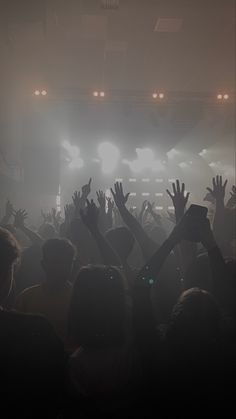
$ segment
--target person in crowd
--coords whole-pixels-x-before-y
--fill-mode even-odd
[[[15,307],[17,310],[26,313],[38,313],[44,315],[53,327],[55,331],[66,345],[68,312],[71,297],[72,285],[69,281],[75,256],[75,250],[72,244],[67,239],[50,239],[43,244],[42,251],[43,256],[42,261],[42,266],[45,272],[46,280],[41,283],[32,287],[27,288],[18,295]]]

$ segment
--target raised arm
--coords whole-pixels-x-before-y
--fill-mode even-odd
[[[43,243],[43,239],[41,238],[39,234],[36,233],[24,225],[25,221],[25,220],[28,216],[26,211],[21,209],[17,211],[14,214],[15,219],[14,224],[15,227],[20,229],[30,240],[32,243],[33,244],[41,245]]]
[[[180,181],[176,179],[176,183],[172,183],[172,187],[173,191],[172,193],[168,190],[166,191],[171,199],[174,207],[176,223],[178,223],[184,215],[189,197],[190,193],[185,193],[185,186],[184,182],[180,187]],[[179,246],[178,252],[174,252],[180,257],[180,265],[182,270],[182,274],[184,274],[189,266],[193,261],[196,256],[196,246],[192,243],[188,241],[182,241]]]
[[[114,186],[114,191],[111,189],[112,194],[116,205],[125,224],[129,227],[140,246],[145,260],[147,260],[155,251],[158,245],[152,240],[151,240],[138,221],[130,212],[126,206],[127,199],[128,201],[129,193],[124,196],[123,190],[122,183],[116,182]]]
[[[215,200],[215,214],[213,224],[213,230],[216,238],[219,243],[222,243],[224,240],[225,233],[224,229],[224,225],[223,221],[225,212],[225,207],[224,203],[225,195],[225,191],[227,183],[227,179],[223,184],[222,178],[223,177],[218,175],[212,179],[212,188],[207,187],[207,189]]]
[[[99,229],[98,225],[99,211],[92,199],[91,201],[87,200],[87,206],[84,210],[80,210],[81,219],[88,229],[96,242],[102,257],[104,264],[109,265],[121,266],[121,262],[118,256],[102,234]]]

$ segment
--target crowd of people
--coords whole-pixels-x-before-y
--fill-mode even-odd
[[[205,207],[189,204],[189,194],[185,190],[185,184],[177,180],[167,192],[174,207],[174,212],[167,215],[157,213],[153,204],[145,200],[139,213],[129,207],[129,193],[123,191],[123,184],[117,182],[111,190],[111,198],[107,198],[102,190],[97,191],[97,200],[90,199],[92,180],[75,193],[64,209],[64,217],[54,209],[49,214],[41,211],[42,223],[36,231],[27,226],[27,213],[25,209],[16,209],[13,203],[7,201],[0,229],[0,342],[1,408],[6,418],[18,415],[25,417],[85,418],[100,415],[111,418],[140,414],[145,417],[181,417],[194,414],[204,414],[206,407],[215,414],[222,411],[227,418],[234,404],[236,358],[235,357],[236,251],[236,186],[231,186],[230,196],[226,196],[227,181],[216,175],[207,189],[206,200],[211,201],[214,215],[210,221]],[[171,233],[165,229],[165,216],[172,225]]]

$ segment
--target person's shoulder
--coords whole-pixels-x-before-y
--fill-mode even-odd
[[[41,293],[42,288],[42,284],[36,284],[38,285],[31,286],[26,288],[20,293],[18,297],[20,298],[24,298],[26,296],[38,294],[40,291]]]

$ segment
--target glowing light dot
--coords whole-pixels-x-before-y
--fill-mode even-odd
[[[46,90],[42,90],[41,93],[44,97],[45,96],[47,95],[47,91]]]
[[[164,93],[159,93],[159,98],[162,99],[164,98]]]
[[[100,93],[100,97],[105,97],[105,92],[101,91]]]
[[[40,91],[39,90],[35,90],[34,93],[34,95],[39,96],[40,95]]]
[[[223,98],[222,94],[218,94],[217,97],[218,100],[221,100]]]
[[[157,93],[153,93],[152,95],[153,99],[156,99],[158,97]]]
[[[94,97],[98,97],[98,92],[96,91],[94,91],[93,94]]]
[[[226,94],[223,96],[225,100],[229,99],[229,95],[227,94]]]

